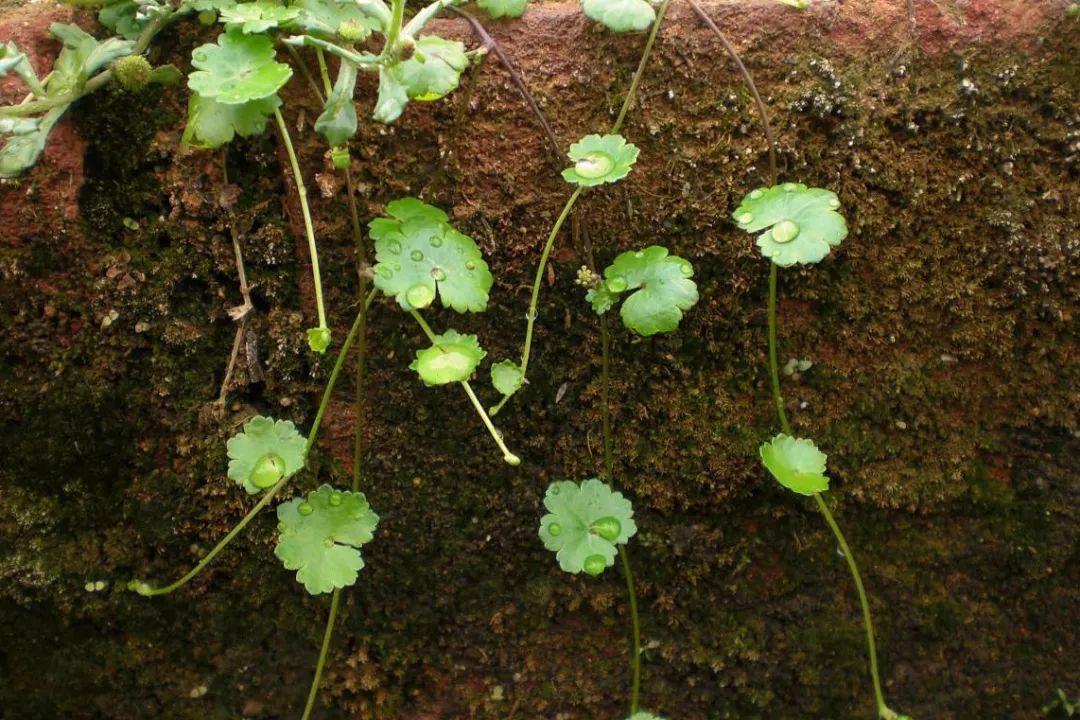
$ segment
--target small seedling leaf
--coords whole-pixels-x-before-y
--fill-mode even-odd
[[[369,233],[375,243],[377,264],[374,269],[374,284],[383,293],[394,296],[404,310],[425,308],[438,296],[443,306],[452,308],[458,312],[479,312],[486,308],[493,278],[474,241],[448,224],[445,212],[416,199],[408,198],[394,201],[387,205],[386,212],[389,217],[375,219],[369,225]]]
[[[587,187],[618,181],[626,176],[637,159],[639,150],[635,145],[629,143],[620,135],[606,135],[602,136],[593,134],[586,136],[571,146],[568,155],[575,165],[563,170],[562,177],[569,183]]]
[[[604,25],[614,32],[642,31],[649,28],[655,19],[655,12],[651,4],[644,0],[581,0],[583,11],[587,17]]]
[[[295,498],[279,505],[277,509],[279,533],[275,553],[287,570],[296,570],[296,580],[303,584],[308,593],[314,595],[349,586],[356,582],[359,570],[365,566],[359,548],[372,540],[379,518],[370,508],[366,497],[361,492],[339,491],[327,485],[323,485],[303,498]]]
[[[241,104],[222,104],[211,98],[205,98],[197,93],[192,93],[189,99],[187,124],[183,136],[183,142],[194,147],[209,148],[221,147],[231,141],[235,135],[246,137],[262,134],[265,130],[269,116],[281,105],[281,100],[275,95]]]
[[[557,481],[548,486],[543,505],[549,511],[541,519],[539,535],[545,547],[555,553],[560,566],[564,571],[575,574],[583,571],[595,576],[614,563],[618,544],[624,544],[637,532],[631,502],[598,479],[589,479],[580,484],[570,481]]]
[[[479,344],[476,335],[464,335],[450,329],[440,335],[435,336],[435,341],[431,347],[417,351],[415,359],[409,368],[415,370],[426,385],[432,386],[467,381],[486,354]]]
[[[296,429],[292,421],[274,419],[257,415],[246,422],[242,431],[227,441],[227,454],[230,459],[227,475],[250,494],[256,494],[272,486],[281,479],[293,475],[303,467],[306,455],[306,440]]]
[[[764,256],[782,268],[797,264],[812,264],[820,261],[847,236],[847,227],[843,216],[839,213],[840,201],[835,193],[826,189],[808,187],[799,183],[786,183],[776,186],[757,189],[745,196],[733,215],[740,228],[750,234],[765,230],[755,242]]]
[[[760,446],[759,453],[763,464],[773,477],[784,486],[798,494],[811,495],[828,490],[829,480],[825,474],[827,456],[819,450],[811,440],[792,437],[782,433]]]
[[[267,98],[275,94],[292,75],[292,70],[286,65],[276,61],[273,41],[267,36],[244,34],[240,29],[234,28],[219,36],[216,44],[205,44],[195,49],[192,54],[192,63],[198,70],[190,74],[188,82],[191,89],[204,97],[213,99],[221,104],[234,105]]]
[[[492,383],[496,390],[505,396],[513,395],[522,386],[524,378],[521,366],[510,360],[506,360],[493,364],[491,368],[491,377]]]
[[[676,330],[684,313],[698,301],[697,285],[692,281],[693,269],[689,262],[676,256],[670,256],[666,247],[651,246],[640,251],[621,253],[605,271],[603,284],[593,290],[587,297],[599,315],[605,311],[619,294],[628,291],[634,291],[623,303],[619,313],[628,328],[644,336]]]

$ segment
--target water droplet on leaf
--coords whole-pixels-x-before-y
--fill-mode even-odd
[[[402,249],[401,243],[396,240],[391,240],[388,244],[388,251],[393,254],[400,254]]]
[[[436,267],[431,270],[431,276],[437,281],[441,282],[446,280],[446,274],[444,270],[440,268]]]
[[[753,214],[748,212],[744,212],[736,218],[739,223],[743,224],[747,224],[753,221]]]
[[[773,227],[771,233],[773,240],[779,243],[786,243],[795,239],[800,234],[800,228],[795,222],[788,220],[782,220]]]
[[[424,257],[423,253],[419,250],[415,250],[411,252],[410,256],[413,261],[418,262],[422,261]]]
[[[587,155],[575,162],[575,171],[579,176],[589,179],[596,179],[608,174],[614,168],[614,162],[610,157],[603,153],[595,152]]]
[[[797,185],[794,183],[786,183],[782,186],[785,192],[793,192],[797,189]]]
[[[298,507],[298,513],[303,516],[307,516],[313,513],[314,508],[310,503],[306,502],[302,502]]]
[[[838,198],[833,197],[829,201],[829,206],[833,209],[838,209],[841,204]]]
[[[561,534],[562,530],[560,523],[551,523],[548,527],[549,534],[553,536],[557,536]]]
[[[283,477],[286,469],[284,461],[280,456],[274,453],[268,453],[257,461],[250,476],[251,484],[260,489],[265,489],[271,487]]]
[[[339,493],[332,493],[329,498],[329,504],[335,507],[340,506],[342,502],[342,495]]]
[[[426,285],[418,284],[409,288],[406,292],[406,300],[412,308],[421,309],[429,306],[434,299],[435,295],[434,291]]]
[[[466,269],[471,271],[476,269],[476,262],[470,260],[465,263],[465,265]]]
[[[606,280],[605,284],[608,290],[613,293],[620,293],[626,290],[628,286],[627,281],[622,277],[613,277]]]
[[[762,197],[764,193],[764,191],[760,189],[756,189],[749,194],[750,199],[756,200]]]
[[[603,556],[599,555],[590,555],[584,562],[584,568],[585,572],[593,576],[597,576],[602,573],[606,566],[606,562]]]
[[[442,237],[438,235],[435,235],[430,238],[430,245],[436,248],[440,247],[443,243]]]
[[[613,543],[621,532],[621,524],[616,518],[608,516],[595,521],[589,529],[601,537]]]

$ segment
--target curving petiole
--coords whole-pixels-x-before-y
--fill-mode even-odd
[[[459,382],[495,442],[503,454],[503,458],[506,463],[513,466],[519,465],[521,461],[517,455],[511,452],[505,444],[501,434],[493,424],[488,414],[474,392],[470,384],[466,379]],[[436,348],[438,348],[439,340],[428,324],[417,310],[411,309],[410,313]]]

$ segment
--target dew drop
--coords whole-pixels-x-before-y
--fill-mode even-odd
[[[283,533],[286,531],[288,526],[283,522],[279,522],[277,525],[277,529],[279,533]]]
[[[786,243],[795,239],[800,234],[800,228],[795,222],[788,220],[782,220],[773,227],[771,233],[772,239],[779,243]]]
[[[755,189],[749,195],[750,199],[755,200],[760,199],[764,195],[764,191],[760,189]]]
[[[684,277],[690,278],[693,274],[693,268],[689,262],[684,262],[680,265],[680,269]]]
[[[838,209],[841,204],[838,198],[834,197],[829,200],[829,204],[830,208],[834,209]]]
[[[421,309],[429,306],[434,299],[435,295],[434,291],[426,285],[422,284],[418,284],[410,287],[406,292],[406,300],[410,306],[416,309]]]
[[[389,267],[384,264],[379,264],[377,267],[377,273],[385,279],[389,279],[393,277],[393,271]]]
[[[553,536],[557,536],[561,534],[562,530],[561,525],[557,523],[551,523],[548,527],[549,534]]]
[[[797,185],[794,183],[786,183],[782,186],[785,192],[793,192],[797,189]]]
[[[413,261],[418,262],[422,261],[424,257],[423,253],[419,250],[415,250],[411,252],[410,257]]]
[[[330,537],[328,537],[324,539],[324,546],[328,548],[332,548],[334,544],[334,540]]]
[[[557,486],[553,486],[555,487],[551,487],[549,491],[551,495],[558,495],[560,492],[560,488]]]
[[[430,245],[436,248],[441,247],[443,243],[442,237],[438,235],[435,235],[430,238]]]
[[[314,508],[310,503],[306,502],[302,502],[298,507],[298,513],[303,516],[307,516],[313,513]]]
[[[387,248],[389,252],[396,255],[401,253],[402,247],[400,242],[396,240],[392,240],[388,242]]]
[[[748,212],[744,212],[737,217],[737,221],[741,224],[749,224],[753,219],[753,214]]]
[[[600,519],[591,524],[590,531],[611,542],[614,542],[621,532],[621,524],[616,518],[608,516]]]
[[[595,152],[588,154],[582,158],[576,161],[574,169],[577,174],[582,177],[588,179],[594,179],[602,177],[610,172],[614,166],[613,160],[608,156],[602,153]]]
[[[614,277],[606,280],[605,284],[608,290],[613,293],[620,293],[626,290],[628,286],[627,281],[621,277]]]
[[[260,489],[265,489],[271,487],[283,477],[286,470],[284,460],[275,453],[268,453],[259,459],[255,464],[250,477],[251,484]]]
[[[602,573],[606,566],[606,562],[603,556],[599,555],[590,555],[584,562],[584,568],[585,572],[593,576],[597,576]]]
[[[438,267],[436,267],[431,270],[430,274],[436,281],[441,282],[446,280],[446,274],[444,270]]]
[[[476,269],[476,262],[470,260],[465,263],[465,265],[466,269],[471,271]]]
[[[342,495],[339,493],[333,493],[329,498],[329,504],[335,507],[340,506],[342,502]]]

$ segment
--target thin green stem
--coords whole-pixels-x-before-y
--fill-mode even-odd
[[[865,628],[871,674],[877,707],[879,716],[883,716],[889,711],[885,703],[880,679],[874,631],[868,599],[855,558],[831,512],[820,493],[815,493],[814,498],[821,512],[833,533],[840,547],[852,575],[859,599]]]
[[[515,466],[520,464],[520,458],[509,450],[505,444],[500,433],[493,424],[483,406],[475,394],[468,381],[459,382],[497,445],[502,452],[504,461],[511,465]],[[413,308],[410,312],[434,346],[438,347],[438,341],[435,334],[419,312]]]
[[[316,54],[322,80],[324,91],[327,97],[329,97],[332,91],[332,85],[326,60],[325,55],[322,48],[316,46]]]
[[[386,41],[380,57],[387,57],[392,55],[397,52],[397,45],[401,32],[403,23],[405,7],[405,0],[392,0],[391,7],[391,17],[390,24],[386,32]]]
[[[314,678],[309,690],[301,720],[309,720],[317,698],[320,684],[326,661],[338,611],[341,592],[341,588],[335,588],[332,595],[329,616],[324,631],[323,640],[317,661]]]
[[[295,151],[284,119],[279,109],[275,109],[274,114],[277,125],[289,158],[300,203],[311,260],[313,278],[315,289],[319,328],[323,329],[327,328],[326,316],[324,307],[318,254],[312,220],[307,198],[306,189]]]
[[[768,347],[770,376],[772,395],[781,427],[784,433],[791,435],[791,427],[787,418],[780,389],[777,342],[777,298],[778,266],[770,261],[768,318]]]
[[[273,499],[293,476],[287,476],[280,480],[266,492],[256,505],[207,554],[195,567],[176,581],[161,588],[152,588],[146,582],[132,581],[129,587],[144,596],[154,596],[168,594],[179,588],[201,573],[239,534]],[[307,439],[305,450],[306,458],[317,439],[329,401],[350,349],[357,336],[363,315],[359,312],[338,355],[324,391]]]
[[[633,576],[627,552],[624,545],[619,544],[618,549],[626,582],[631,617],[632,635],[632,681],[630,707],[630,714],[633,715],[639,711],[639,702],[641,671],[641,637],[637,598],[635,588]]]
[[[609,134],[617,134],[622,127],[629,109],[633,102],[638,90],[661,24],[668,8],[670,0],[663,0],[657,11],[656,17],[649,35],[640,60],[625,99],[615,122],[611,129]]]

